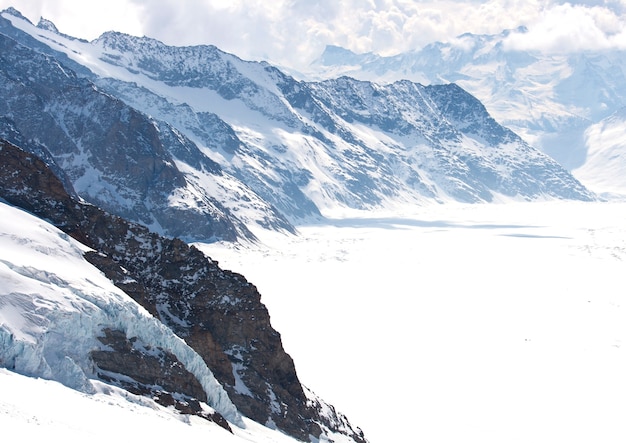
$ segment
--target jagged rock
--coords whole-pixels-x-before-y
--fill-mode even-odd
[[[101,372],[99,374],[112,379],[117,372],[131,378],[136,382],[135,386],[157,386],[166,391],[175,392],[206,402],[206,394],[197,379],[183,367],[179,360],[171,353],[160,348],[153,348],[150,344],[138,342],[136,337],[128,338],[124,332],[107,328],[99,339],[102,343],[111,348],[111,350],[92,350],[91,357]],[[119,381],[131,385],[132,382],[125,380]]]
[[[41,160],[5,141],[0,141],[0,198],[48,220],[65,232],[93,249],[85,258],[103,271],[106,276],[170,328],[200,354],[239,410],[253,420],[276,428],[303,441],[320,437],[324,430],[342,432],[357,442],[366,442],[361,429],[350,427],[346,418],[326,405],[322,407],[319,399],[312,401],[298,379],[293,360],[283,349],[279,333],[272,328],[268,311],[262,303],[257,289],[242,276],[219,268],[218,264],[193,247],[178,239],[169,239],[150,232],[147,228],[109,214],[92,205],[79,202],[67,194],[60,180],[56,178]],[[183,370],[163,373],[154,360],[135,352],[140,348],[145,350],[149,344],[137,343],[115,331],[108,331],[101,340],[114,350],[108,354],[99,350],[91,355],[107,381],[115,380],[114,373],[125,374],[144,387],[152,384],[163,387],[162,392],[177,392],[190,396],[199,396],[197,388]],[[166,354],[160,353],[158,357],[176,363]]]

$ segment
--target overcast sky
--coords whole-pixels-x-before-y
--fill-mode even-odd
[[[42,16],[54,22],[62,33],[91,40],[108,30],[152,37],[173,45],[212,44],[246,59],[264,59],[285,66],[302,67],[321,54],[326,44],[339,45],[357,52],[375,52],[386,56],[418,48],[434,41],[451,41],[462,33],[496,33],[523,25],[531,30],[523,35],[512,35],[510,46],[560,51],[614,47],[626,48],[626,0],[565,1],[555,0],[331,0],[29,0],[0,0],[0,10],[13,6],[35,23]]]

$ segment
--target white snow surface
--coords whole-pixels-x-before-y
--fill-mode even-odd
[[[99,271],[83,258],[85,247],[51,225],[21,210],[0,202],[0,365],[25,375],[59,381],[69,387],[88,393],[95,392],[90,378],[94,378],[93,364],[89,358],[90,351],[103,348],[97,337],[104,335],[102,329],[109,328],[124,331],[128,337],[138,337],[142,342],[171,351],[198,380],[206,391],[209,404],[236,425],[243,425],[239,413],[200,356],[172,332],[111,282]]]
[[[622,442],[626,440],[626,297],[624,286],[626,254],[626,202],[540,202],[481,205],[435,205],[419,208],[399,208],[389,213],[334,213],[325,225],[299,226],[299,237],[260,233],[262,244],[246,247],[216,244],[199,246],[224,267],[243,274],[258,287],[287,351],[295,360],[300,380],[362,428],[371,443],[407,441],[440,442]]]

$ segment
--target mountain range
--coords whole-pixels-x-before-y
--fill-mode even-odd
[[[598,197],[549,155],[536,149],[514,132],[498,123],[477,98],[455,83],[426,86],[403,78],[387,84],[344,76],[317,81],[301,81],[264,62],[248,62],[211,46],[171,47],[153,39],[109,32],[90,42],[65,35],[44,18],[35,26],[13,8],[0,13],[0,210],[3,216],[0,304],[0,366],[29,376],[49,378],[89,394],[105,383],[179,412],[204,418],[230,432],[250,419],[301,441],[367,442],[362,430],[300,383],[293,360],[284,350],[257,289],[241,275],[222,269],[191,242],[255,242],[261,229],[294,235],[299,223],[317,221],[336,210],[374,210],[402,205],[421,205],[451,202],[477,203],[516,200],[559,199],[591,201]],[[606,127],[617,128],[621,120],[614,117]]]
[[[609,126],[623,115],[626,104],[626,53],[622,50],[611,50],[568,53],[549,53],[517,49],[511,38],[527,33],[527,29],[522,27],[493,35],[463,34],[449,42],[434,42],[420,49],[391,56],[382,56],[372,53],[358,54],[338,46],[328,46],[323,53],[311,66],[310,75],[320,78],[333,78],[338,75],[346,75],[363,80],[390,83],[403,78],[428,84],[456,83],[479,99],[498,122],[512,130],[534,147],[548,154],[596,192],[607,196],[626,195],[623,179],[626,168],[624,157],[626,149],[626,135],[612,132],[610,145],[598,142],[598,130]],[[597,168],[600,160],[608,169]],[[599,175],[605,177],[598,182]]]
[[[535,149],[491,117],[481,102],[455,84],[427,86],[402,80],[386,86],[345,77],[319,82],[299,81],[268,64],[244,61],[213,46],[170,47],[151,39],[109,32],[90,43],[63,35],[50,22],[43,20],[36,27],[14,10],[6,10],[0,21],[3,84],[0,134],[8,140],[47,158],[81,197],[113,213],[150,227],[157,232],[191,241],[254,239],[254,229],[294,230],[294,224],[338,208],[371,209],[402,203],[422,204],[434,201],[488,202],[503,199],[559,198],[589,200],[595,196],[554,160]]]

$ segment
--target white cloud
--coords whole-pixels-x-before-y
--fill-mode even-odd
[[[114,30],[140,36],[142,29],[141,18],[136,7],[129,0],[108,0],[104,1],[64,0],[53,1],[47,0],[0,0],[0,11],[12,6],[34,23],[38,22],[40,17],[52,20],[60,31],[78,37],[92,39],[109,30]]]
[[[141,0],[54,0],[5,0],[0,0],[0,7],[14,6],[34,21],[41,15],[54,21],[62,32],[89,39],[94,38],[104,31],[112,29],[137,35],[147,35],[175,45],[214,44],[245,59],[264,59],[286,66],[303,67],[320,54],[327,44],[339,45],[357,52],[374,52],[387,55],[418,49],[434,41],[452,41],[462,33],[490,34],[524,25],[531,30],[525,34],[512,34],[507,43],[510,48],[556,50],[596,49],[626,45],[625,20],[626,0],[601,0],[564,2],[560,0],[313,0]]]
[[[610,9],[605,6],[591,6],[566,4],[557,5],[545,10],[539,20],[525,33],[512,33],[505,43],[508,48],[522,50],[534,50],[552,53],[565,53],[583,50],[600,50],[612,48],[626,49],[625,18],[614,9]]]

